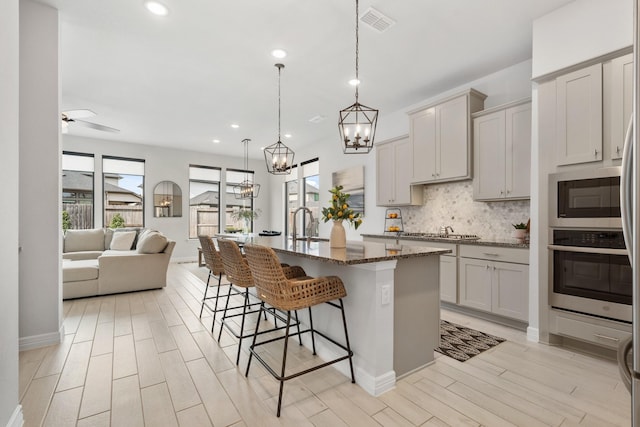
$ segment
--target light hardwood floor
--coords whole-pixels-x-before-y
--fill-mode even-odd
[[[258,363],[253,363],[248,379],[244,375],[247,353],[243,351],[239,369],[234,365],[237,343],[231,335],[224,333],[220,345],[210,335],[212,317],[205,311],[202,320],[198,318],[204,284],[181,264],[172,264],[169,269],[167,289],[68,301],[63,304],[66,336],[61,344],[20,353],[20,395],[26,426],[248,426],[463,426],[630,426],[630,397],[619,378],[615,363],[559,348],[528,342],[522,332],[443,310],[442,318],[506,338],[506,342],[464,363],[442,356],[437,357],[435,363],[399,381],[395,389],[375,399],[331,367],[286,382],[282,416],[275,417],[278,384]],[[313,355],[302,347],[292,344],[289,362],[293,368],[313,363]],[[277,360],[277,349],[265,348],[265,356]]]

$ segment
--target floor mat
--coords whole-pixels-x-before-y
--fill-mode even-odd
[[[440,323],[441,345],[435,351],[455,359],[463,362],[505,341],[505,339],[442,320]]]

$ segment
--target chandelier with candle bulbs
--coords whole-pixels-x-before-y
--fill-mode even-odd
[[[265,148],[264,153],[266,165],[268,172],[275,175],[285,175],[291,173],[294,157],[294,153],[291,149],[281,142],[281,102],[280,83],[281,71],[284,67],[284,65],[280,63],[274,64],[278,69],[278,138],[277,142]]]

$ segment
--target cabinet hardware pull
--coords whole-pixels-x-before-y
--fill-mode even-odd
[[[616,154],[620,154],[620,147],[618,146],[616,146]]]
[[[487,264],[486,267],[487,270],[491,267]]]
[[[493,268],[494,272],[496,269],[496,267],[494,265]]]
[[[596,338],[608,340],[615,342],[619,342],[620,340],[619,338],[611,337],[605,335],[599,334],[593,334]]]
[[[511,190],[507,190],[507,192],[505,193],[510,194],[511,192]]]
[[[594,155],[596,158],[598,154],[598,150],[596,149],[594,149]]]
[[[490,253],[484,252],[483,254],[487,256],[499,256],[499,254],[497,253]]]
[[[434,173],[430,175],[433,177],[436,177],[436,174]]]
[[[500,192],[500,195],[503,195],[504,193],[504,192],[502,189]]]

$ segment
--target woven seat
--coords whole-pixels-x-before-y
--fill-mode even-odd
[[[223,327],[227,327],[239,341],[236,360],[236,364],[238,364],[240,355],[242,339],[253,336],[253,333],[245,334],[244,331],[245,318],[247,314],[259,312],[261,310],[250,310],[250,308],[261,303],[251,304],[248,289],[254,286],[253,276],[245,258],[242,254],[239,247],[236,242],[225,239],[219,239],[218,243],[220,250],[220,255],[226,276],[232,286],[243,288],[244,302],[242,306],[233,307],[229,308],[229,297],[226,301],[218,338],[220,342]],[[238,334],[230,327],[226,319],[235,315],[229,316],[227,313],[229,309],[236,309],[242,308],[241,319],[240,330]],[[298,266],[291,267],[285,264],[280,267],[289,278],[304,277],[307,275],[302,268]],[[275,329],[282,329],[277,327],[277,320]],[[275,310],[271,313],[276,316]]]
[[[220,297],[220,287],[225,285],[221,284],[222,275],[225,273],[223,264],[219,253],[215,246],[213,239],[209,236],[200,235],[202,236],[198,236],[205,262],[205,266],[209,269],[209,272],[201,307],[200,316],[201,319],[205,305],[212,313],[213,318],[212,325],[212,333],[215,323],[216,313],[223,310],[218,309],[218,301]],[[207,297],[211,277],[217,277],[217,284],[216,295],[212,297]],[[215,303],[213,308],[208,305],[207,300],[215,299]],[[228,285],[230,292],[231,290],[230,284]]]
[[[277,256],[271,248],[254,244],[245,244],[244,249],[247,261],[253,277],[258,297],[262,300],[261,311],[268,304],[287,313],[287,322],[284,336],[257,342],[257,338],[260,325],[260,316],[258,319],[245,374],[248,375],[252,357],[256,358],[280,383],[277,411],[277,416],[280,417],[284,381],[313,371],[337,362],[348,359],[350,367],[351,379],[355,383],[352,360],[353,354],[350,347],[345,314],[342,298],[347,296],[343,281],[338,276],[317,277],[302,276],[294,278],[287,277],[285,270],[281,267]],[[315,335],[318,335],[345,351],[344,355],[296,373],[286,375],[286,364],[288,340],[291,335],[299,335],[310,331],[313,354],[316,355],[315,340]],[[311,307],[322,303],[326,303],[341,310],[346,344],[343,345],[321,332],[314,329]],[[272,342],[278,340],[284,340],[284,345],[281,370],[278,374],[254,349],[258,346]],[[298,330],[297,334],[290,334],[291,311],[295,311],[304,308],[308,309],[310,327],[303,331]],[[334,303],[337,299],[338,304]]]

